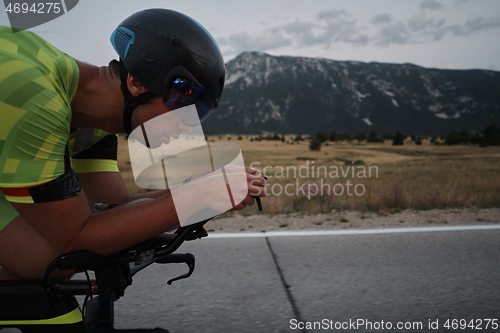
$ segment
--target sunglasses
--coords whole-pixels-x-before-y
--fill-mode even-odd
[[[168,92],[166,101],[164,99],[164,105],[172,111],[180,108],[195,104],[197,111],[197,120],[196,117],[186,117],[183,121],[186,125],[191,126],[197,125],[208,117],[212,113],[215,108],[210,98],[208,93],[204,87],[197,86],[190,82],[181,78],[177,78],[172,84]]]

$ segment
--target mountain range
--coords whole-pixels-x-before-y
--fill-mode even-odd
[[[319,131],[357,134],[363,132],[392,133],[400,131],[410,134],[442,134],[465,127],[470,130],[481,130],[493,123],[500,124],[500,72],[485,70],[450,70],[426,68],[411,64],[369,63],[300,57],[276,56],[258,52],[244,52],[226,64],[226,83],[218,109],[204,124],[205,134],[257,134],[267,132],[274,132],[286,134],[313,134]]]

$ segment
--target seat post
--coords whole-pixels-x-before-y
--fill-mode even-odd
[[[113,328],[114,322],[114,296],[109,294],[101,294],[87,301],[87,306],[86,325],[88,330],[95,329],[100,326]]]
[[[98,267],[94,270],[96,279],[96,284],[98,288],[98,295],[87,301],[87,314],[86,319],[87,329],[91,330],[100,327],[108,327],[108,330],[113,329],[114,321],[114,302],[122,296],[124,295],[125,288],[133,282],[128,277],[130,274],[130,270],[128,265],[113,264],[115,265],[106,265]]]

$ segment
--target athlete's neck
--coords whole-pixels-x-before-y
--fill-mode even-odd
[[[122,132],[122,113],[124,104],[123,95],[120,89],[120,80],[112,71],[109,66],[99,67],[77,61],[80,72],[80,76],[78,88],[72,106],[72,118],[71,127],[76,128],[99,128],[111,133],[118,133]]]

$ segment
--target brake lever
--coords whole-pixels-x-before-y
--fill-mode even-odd
[[[175,263],[184,263],[188,265],[189,271],[185,274],[172,279],[166,282],[169,286],[175,281],[188,278],[191,276],[194,271],[195,267],[195,258],[193,254],[189,253],[184,254],[171,254],[162,258],[155,259],[155,262],[160,264]]]
[[[262,205],[260,197],[256,196],[251,196],[256,200],[259,211],[260,211],[264,210],[262,209]]]
[[[263,211],[262,207],[261,198],[257,196],[251,196],[256,200],[259,211]],[[266,180],[267,180],[267,177],[265,176],[262,177]]]

